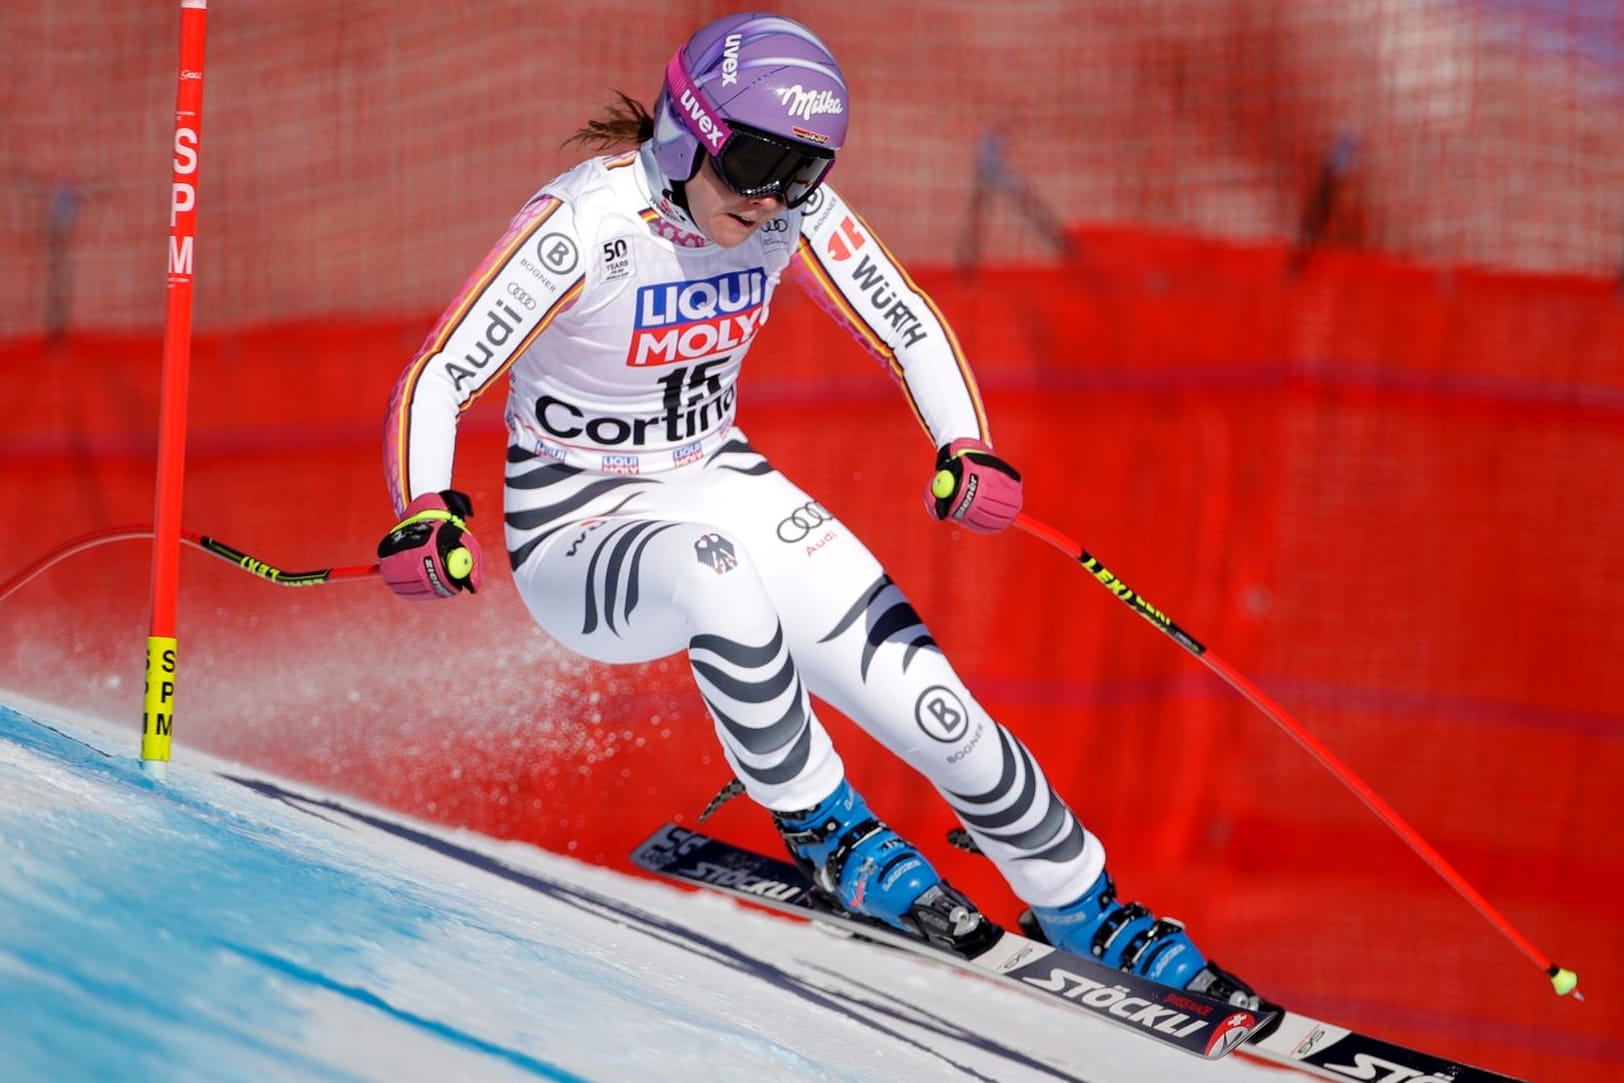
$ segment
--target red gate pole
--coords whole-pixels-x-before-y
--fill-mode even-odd
[[[177,682],[176,604],[178,580],[192,312],[193,265],[207,0],[181,0],[180,48],[175,117],[166,314],[161,383],[149,631],[142,722],[141,763],[143,770],[161,780],[167,775]]]

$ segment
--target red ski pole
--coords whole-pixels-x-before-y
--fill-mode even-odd
[[[1552,962],[1542,953],[1379,795],[1321,742],[1260,689],[1131,588],[1067,535],[1025,513],[1018,515],[1015,526],[1065,552],[1116,597],[1198,659],[1277,724],[1354,793],[1371,810],[1522,953],[1546,973],[1557,995],[1572,994],[1581,1001],[1575,973]]]

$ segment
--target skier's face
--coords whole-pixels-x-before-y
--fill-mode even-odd
[[[742,243],[760,228],[761,224],[784,210],[784,201],[777,194],[753,197],[741,196],[734,192],[718,177],[707,155],[698,173],[686,186],[690,212],[695,222],[712,242],[723,248],[732,248]]]

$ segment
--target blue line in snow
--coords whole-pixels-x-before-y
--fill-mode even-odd
[[[396,1007],[366,988],[343,983],[288,959],[238,944],[220,942],[220,947],[299,981],[336,993],[431,1034],[471,1050],[496,1057],[543,1079],[569,1083],[590,1083],[589,1080],[511,1049],[484,1040],[446,1024]]]

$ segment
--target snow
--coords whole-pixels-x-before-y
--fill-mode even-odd
[[[1194,1079],[1209,1083],[1285,1078],[1239,1055],[1209,1064],[974,977],[858,943],[715,896],[602,869],[530,847],[437,827],[180,748],[162,784],[141,771],[130,727],[72,716],[0,692],[0,791],[0,1079],[24,1081],[455,1081],[965,1081],[1126,1083]]]

